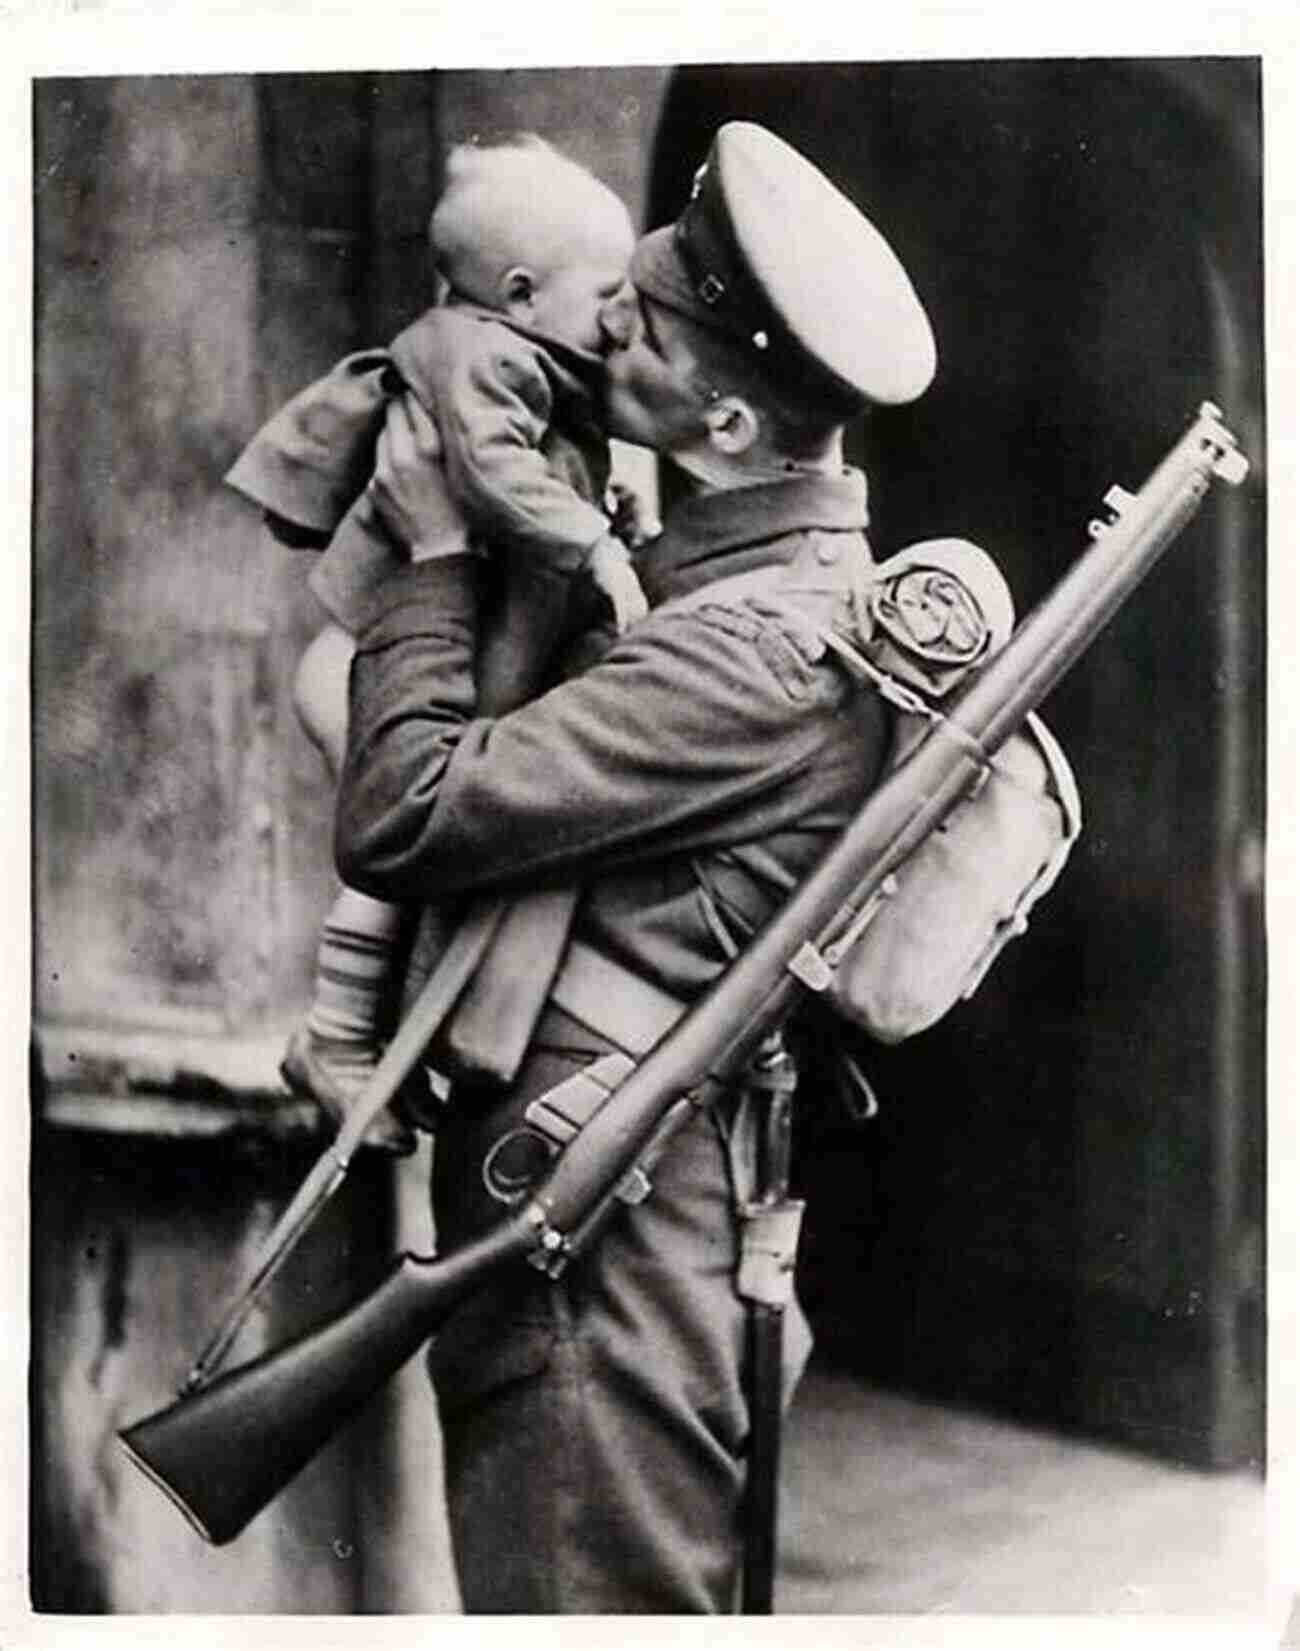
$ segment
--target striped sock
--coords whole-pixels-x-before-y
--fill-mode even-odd
[[[356,1045],[358,1057],[368,1050],[377,1059],[383,1006],[392,987],[392,973],[402,925],[402,910],[346,888],[340,892],[322,927],[318,948],[314,998],[305,1023],[313,1035],[332,1044]]]

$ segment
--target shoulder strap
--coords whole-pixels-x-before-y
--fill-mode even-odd
[[[832,630],[822,632],[825,643],[856,680],[875,689],[887,702],[904,712],[922,717],[931,722],[942,721],[941,714],[916,692],[878,668],[869,660],[843,635]]]
[[[944,714],[913,690],[876,666],[843,634],[826,630],[823,634],[827,646],[855,680],[872,688],[899,711],[923,718],[931,724],[944,723]],[[1051,790],[1061,807],[1066,831],[1064,853],[1068,851],[1082,831],[1082,806],[1073,771],[1059,743],[1036,712],[1029,712],[1022,731],[1035,747],[1047,768]],[[1009,783],[1016,784],[1014,776],[1000,769],[995,753],[986,766],[998,769]]]

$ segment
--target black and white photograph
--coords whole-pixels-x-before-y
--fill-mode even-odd
[[[31,329],[28,613],[30,828],[29,1118],[11,1195],[26,1208],[24,1557],[15,1644],[129,1617],[178,1644],[198,1619],[230,1619],[228,1644],[279,1645],[298,1617],[414,1646],[485,1617],[584,1618],[598,1645],[648,1619],[738,1615],[799,1645],[1093,1644],[1300,1645],[1289,1513],[1293,1238],[1275,1176],[1295,1150],[1270,1033],[1289,979],[1267,903],[1292,877],[1277,813],[1276,557],[1295,558],[1293,463],[1276,366],[1295,321],[1272,327],[1275,139],[1265,50],[873,51],[858,28],[849,55],[610,53],[607,61],[477,58],[462,15],[454,54],[427,17],[398,67],[353,19],[346,62],[48,63],[26,88]]]

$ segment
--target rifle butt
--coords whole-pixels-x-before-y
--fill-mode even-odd
[[[231,1542],[296,1476],[378,1389],[435,1333],[458,1302],[482,1283],[490,1270],[532,1248],[532,1230],[516,1220],[441,1258],[400,1255],[381,1284],[349,1309],[286,1346],[255,1359],[119,1433],[119,1441],[131,1461],[163,1491],[200,1535],[215,1546]]]

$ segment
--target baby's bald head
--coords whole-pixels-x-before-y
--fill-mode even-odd
[[[491,145],[465,144],[452,149],[446,168],[446,186],[431,219],[430,235],[438,271],[456,292],[488,307],[503,308],[507,294],[503,284],[513,268],[527,269],[538,286],[567,266],[614,262],[626,265],[634,239],[629,214],[620,199],[591,173],[535,135],[525,134]]]

